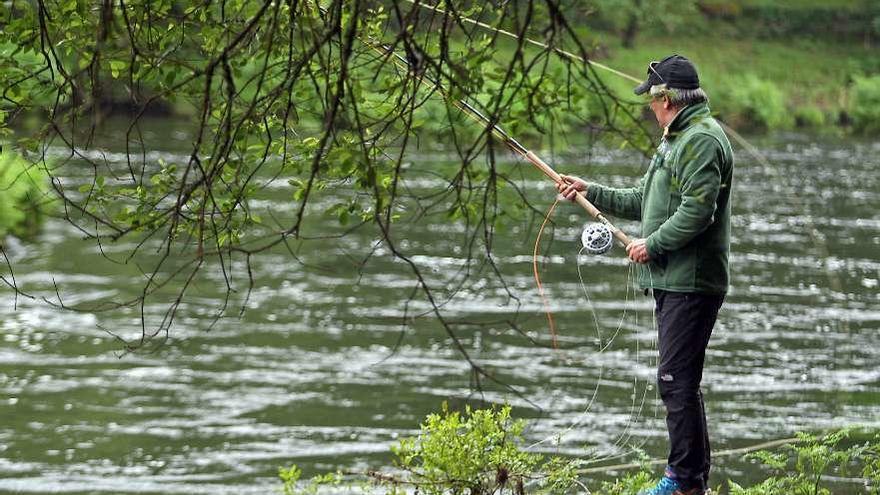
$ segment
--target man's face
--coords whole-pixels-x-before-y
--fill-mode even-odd
[[[650,107],[659,123],[662,125],[661,118],[661,114],[663,107],[662,98],[658,98],[651,95],[649,102],[649,107]]]
[[[648,106],[651,107],[651,111],[654,112],[654,116],[657,120],[657,122],[660,122],[660,116],[657,112],[657,106],[658,106],[656,97],[652,96],[650,100],[648,100]]]
[[[649,106],[653,112],[660,127],[666,127],[674,116],[674,113],[671,109],[666,96],[652,96],[649,102]]]

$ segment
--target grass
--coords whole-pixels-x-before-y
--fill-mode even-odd
[[[811,129],[836,128],[839,122],[852,120],[843,116],[849,114],[856,81],[868,76],[880,74],[880,57],[876,57],[876,48],[857,41],[821,40],[804,36],[792,39],[747,37],[729,24],[705,20],[680,30],[699,31],[699,34],[642,33],[633,49],[624,48],[615,33],[580,28],[580,39],[591,49],[593,59],[639,79],[644,78],[647,63],[673,53],[682,54],[694,61],[700,72],[702,85],[712,100],[712,108],[731,124],[743,131],[786,129],[796,124]],[[608,85],[623,98],[633,101],[642,101],[632,93],[633,82],[606,71],[598,70]],[[775,101],[778,94],[782,95],[782,105],[765,111],[761,102]],[[759,95],[748,95],[749,91],[764,91]]]
[[[690,58],[698,67],[703,81],[708,90],[718,86],[724,79],[737,74],[752,73],[763,79],[769,79],[787,88],[789,94],[809,96],[836,92],[850,81],[853,75],[880,71],[880,60],[876,56],[876,50],[850,44],[833,44],[809,40],[780,41],[770,40],[742,40],[678,37],[665,36],[652,38],[642,37],[636,48],[628,50],[618,46],[610,46],[610,57],[602,61],[625,72],[640,76],[644,75],[646,62],[677,52]]]
[[[747,75],[774,83],[784,93],[786,108],[795,115],[802,106],[812,107],[824,114],[835,117],[845,109],[853,80],[863,75],[880,74],[880,59],[876,55],[876,49],[856,43],[831,42],[808,39],[783,40],[763,39],[736,39],[717,34],[706,34],[698,36],[646,35],[640,37],[635,48],[626,50],[612,34],[593,38],[603,43],[605,56],[597,56],[596,60],[629,74],[644,78],[646,63],[673,53],[685,55],[697,65],[703,86],[714,99],[713,108],[724,108],[724,96],[732,91],[731,84]],[[623,81],[613,83],[616,88],[630,88],[632,84]],[[619,79],[609,74],[609,78]]]

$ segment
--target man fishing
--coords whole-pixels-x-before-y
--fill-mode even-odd
[[[660,395],[667,411],[666,420],[669,438],[668,463],[663,476],[653,488],[642,491],[639,495],[700,495],[706,493],[710,468],[710,449],[703,398],[700,388],[707,344],[728,286],[728,261],[730,230],[730,198],[734,156],[729,141],[717,121],[711,117],[707,96],[700,86],[696,68],[686,57],[672,55],[660,61],[649,63],[646,80],[634,89],[635,95],[649,94],[649,105],[663,131],[663,136],[646,172],[637,186],[630,188],[611,188],[565,175],[556,187],[564,197],[572,201],[580,191],[600,209],[612,215],[641,221],[641,238],[634,239],[626,248],[629,259],[643,266],[638,277],[640,286],[653,292],[658,333],[659,362],[657,378]]]

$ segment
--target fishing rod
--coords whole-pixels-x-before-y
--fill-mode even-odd
[[[562,176],[532,151],[528,149],[472,105],[463,99],[454,99],[450,97],[438,80],[432,78],[424,71],[416,71],[406,58],[394,51],[393,47],[368,39],[361,39],[364,44],[383,56],[393,57],[396,64],[407,71],[416,75],[420,81],[427,81],[447,100],[469,117],[482,124],[514,152],[528,161],[556,184],[564,183]],[[599,209],[588,200],[582,192],[578,191],[574,200],[580,206],[591,216],[600,223],[586,227],[582,234],[582,242],[586,251],[592,254],[601,254],[609,251],[615,238],[623,248],[628,246],[631,240],[625,233],[611,223]]]

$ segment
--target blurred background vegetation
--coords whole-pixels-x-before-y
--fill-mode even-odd
[[[643,77],[646,63],[677,52],[695,61],[715,112],[731,126],[744,133],[801,128],[815,130],[842,129],[864,134],[880,130],[880,51],[880,2],[865,0],[694,0],[676,1],[615,0],[577,1],[558,3],[591,58],[634,76]],[[12,110],[24,101],[48,108],[55,102],[53,90],[39,90],[40,79],[20,81],[9,78],[0,103],[0,109]],[[104,81],[101,89],[106,109],[122,113],[135,111],[124,84],[128,63],[121,57],[105,68],[115,81]],[[41,55],[8,40],[0,40],[0,68],[25,74],[46,68]],[[198,114],[200,102],[172,96],[150,104],[151,114],[192,116]],[[623,97],[631,99],[632,82],[602,72],[605,83]],[[245,80],[259,71],[259,60],[235,67],[236,77]],[[528,35],[540,41],[546,14],[537,10]],[[515,44],[502,38],[494,48],[500,66]],[[162,0],[160,9],[183,12],[198,8]],[[375,2],[377,4],[399,5],[400,9],[413,9],[409,1]],[[160,91],[165,87],[155,81],[143,80],[144,87]],[[470,2],[458,2],[461,12],[478,11]],[[170,85],[182,76],[168,73],[165,82]],[[254,86],[241,88],[245,100],[254,90]],[[58,2],[63,11],[65,5],[77,2]],[[82,25],[86,31],[97,26]],[[471,42],[461,40],[462,48]],[[112,58],[104,53],[105,63]],[[83,10],[81,4],[71,9]],[[95,17],[84,12],[83,17]]]
[[[878,130],[880,86],[880,3],[866,0],[705,0],[681,2],[647,2],[640,0],[606,0],[584,4],[582,34],[594,44],[596,59],[621,70],[642,75],[646,61],[657,60],[671,53],[685,54],[697,64],[704,87],[710,94],[713,109],[726,121],[742,132],[758,132],[799,127],[813,129],[844,127],[857,132],[872,132]]]

